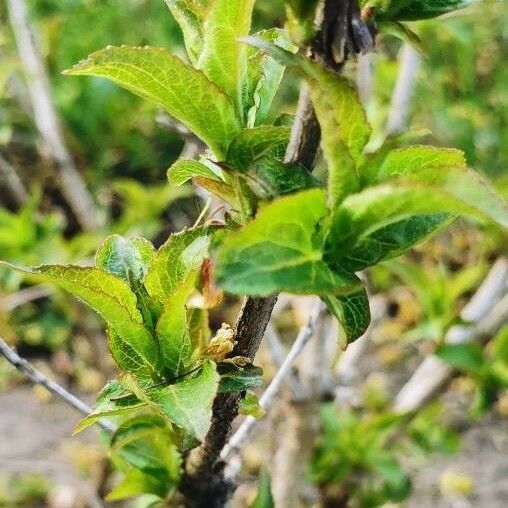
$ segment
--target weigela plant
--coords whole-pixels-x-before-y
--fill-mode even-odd
[[[210,426],[213,400],[219,391],[244,391],[261,383],[261,373],[248,358],[229,358],[235,342],[235,330],[225,324],[215,335],[209,329],[208,310],[220,301],[209,267],[215,265],[215,282],[225,293],[264,296],[279,292],[318,295],[341,323],[343,347],[363,334],[370,321],[368,296],[358,272],[400,255],[445,228],[459,215],[508,226],[508,208],[481,176],[468,168],[462,152],[429,146],[400,146],[392,138],[374,152],[366,151],[372,132],[355,88],[343,77],[305,56],[294,43],[311,39],[317,2],[288,1],[290,40],[283,29],[271,28],[250,35],[254,0],[165,0],[182,29],[187,55],[185,60],[164,49],[149,47],[108,47],[89,56],[65,74],[105,77],[161,107],[209,147],[198,160],[178,160],[168,171],[169,180],[177,187],[191,180],[223,200],[230,207],[224,226],[201,225],[171,236],[158,251],[143,238],[108,237],[98,250],[94,267],[48,266],[22,270],[33,279],[52,282],[94,308],[106,322],[110,351],[120,370],[119,378],[107,384],[99,396],[94,413],[79,423],[78,431],[102,418],[119,417],[120,424],[111,440],[111,455],[126,477],[109,496],[111,500],[148,492],[165,499],[178,489],[183,455],[203,440]],[[328,168],[326,178],[318,179],[303,166],[284,161],[293,118],[271,108],[287,67],[293,67],[308,84],[321,132],[322,155]],[[372,31],[396,25],[403,34],[409,31],[401,22],[437,16],[463,4],[459,0],[361,2],[363,18]]]

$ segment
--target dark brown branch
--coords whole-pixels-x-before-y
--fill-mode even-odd
[[[186,470],[182,483],[181,489],[184,494],[187,506],[192,507],[207,507],[211,508],[224,506],[233,488],[225,479],[223,473],[224,463],[219,461],[220,453],[227,441],[232,429],[232,423],[238,413],[238,408],[242,395],[236,392],[219,394],[214,401],[211,427],[202,445],[190,453],[187,459]],[[277,294],[266,298],[247,298],[241,311],[237,324],[237,344],[233,352],[233,356],[246,356],[253,359],[259,347],[274,306],[277,299]]]
[[[202,445],[188,454],[181,486],[186,506],[190,508],[218,508],[224,506],[235,489],[224,477],[224,464],[220,459],[220,454],[228,439],[232,429],[232,424],[238,413],[238,407],[243,394],[239,393],[218,394],[214,402],[211,427]],[[313,44],[312,56],[325,65],[337,69],[341,67],[344,59],[349,53],[365,50],[365,44],[358,43],[358,20],[359,12],[357,0],[325,0],[322,18],[316,41],[321,37],[318,44]],[[320,142],[320,130],[306,85],[302,85],[299,103],[286,155],[285,161],[301,164],[312,172],[317,156]],[[253,359],[260,345],[277,299],[277,294],[264,298],[247,298],[242,309],[236,326],[238,342],[232,354],[246,356]],[[335,53],[333,62],[327,57],[333,54],[332,44],[340,44],[343,37],[349,38],[343,45],[347,50],[343,55],[342,61]],[[345,25],[348,29],[344,31],[336,29]],[[335,8],[343,4],[347,7]],[[360,29],[365,26],[362,20]]]

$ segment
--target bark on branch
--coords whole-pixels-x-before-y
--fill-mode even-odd
[[[284,382],[291,371],[296,361],[313,335],[319,320],[325,309],[322,303],[318,302],[312,312],[306,325],[300,331],[283,363],[276,373],[268,387],[260,398],[259,403],[262,408],[267,411],[271,408]],[[242,423],[242,424],[229,441],[222,451],[221,456],[223,460],[227,460],[233,453],[238,452],[249,436],[258,419],[248,416]]]

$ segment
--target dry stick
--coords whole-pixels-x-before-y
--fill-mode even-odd
[[[358,56],[358,62],[356,79],[359,95],[363,105],[366,109],[372,96],[373,80],[373,74],[374,56],[371,52],[367,54]]]
[[[386,130],[387,135],[392,135],[400,133],[405,129],[409,112],[409,105],[411,100],[417,73],[420,67],[421,59],[420,55],[408,44],[404,44],[399,55],[399,71],[397,80],[393,94],[387,121]]]
[[[28,193],[22,181],[13,166],[5,159],[0,154],[0,181],[4,182],[10,193],[15,200],[17,205],[21,207],[25,204],[28,199]]]
[[[35,123],[59,174],[62,191],[83,230],[89,230],[97,228],[100,224],[93,200],[73,162],[72,158],[65,145],[54,104],[52,100],[48,76],[40,55],[35,44],[24,0],[7,0],[10,22],[17,44],[19,56],[26,76],[26,82],[33,109]]]
[[[33,382],[42,386],[51,393],[61,398],[68,404],[86,416],[92,413],[93,409],[81,400],[57,383],[49,379],[26,360],[21,357],[0,337],[0,354],[19,371]],[[110,433],[114,432],[114,428],[109,422],[99,421],[97,423],[101,428]]]
[[[260,399],[259,404],[265,411],[269,410],[273,404],[283,384],[290,373],[296,361],[313,335],[319,320],[325,310],[325,306],[319,300],[316,304],[306,325],[301,329],[286,358]],[[222,460],[228,460],[232,454],[240,450],[241,447],[249,436],[258,419],[248,416],[242,423],[222,451],[221,456]]]
[[[274,363],[278,370],[280,369],[287,357],[287,353],[273,324],[269,322],[265,333],[264,340]],[[285,381],[293,397],[298,396],[304,389],[294,371],[290,370],[286,377]]]
[[[506,289],[508,281],[508,260],[502,257],[493,266],[485,280],[467,306],[462,310],[461,317],[466,321],[475,321],[474,325],[467,326],[459,325],[452,327],[447,334],[446,342],[454,344],[468,342],[481,341],[495,333],[500,327],[508,321],[508,295],[499,301]],[[410,412],[419,410],[441,390],[455,370],[435,356],[428,356],[420,365],[406,384],[401,389],[394,400],[393,409],[397,412]]]

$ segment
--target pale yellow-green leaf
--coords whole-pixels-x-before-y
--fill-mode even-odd
[[[13,268],[28,275],[33,279],[51,283],[69,292],[94,309],[109,325],[118,336],[133,349],[146,366],[153,371],[155,378],[160,371],[160,358],[155,340],[143,323],[142,315],[138,309],[136,297],[125,280],[116,276],[93,267],[49,265],[30,269]]]
[[[175,289],[193,272],[199,270],[207,254],[210,243],[209,228],[195,228],[171,235],[165,244],[161,246],[149,267],[145,280],[145,285],[150,295],[163,305]]]
[[[86,59],[64,73],[72,75],[90,75],[108,78],[134,93],[142,97],[155,102],[166,109],[170,114],[185,125],[210,146],[220,159],[224,156],[231,140],[240,129],[240,123],[235,113],[232,101],[213,83],[201,72],[191,67],[165,49],[150,47],[110,47],[92,54]]]
[[[204,25],[204,46],[197,66],[230,97],[235,105],[238,117],[244,118],[246,112],[244,110],[248,88],[247,75],[247,48],[238,42],[239,37],[248,35],[250,28],[254,0],[214,0],[210,6]]]

